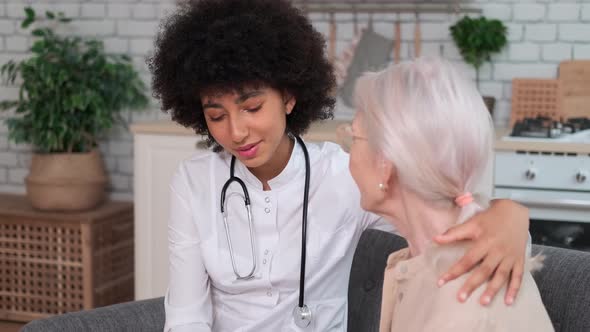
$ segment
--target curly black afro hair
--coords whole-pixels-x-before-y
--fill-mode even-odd
[[[210,144],[219,147],[208,132],[200,98],[201,92],[239,92],[248,87],[271,87],[294,96],[297,102],[293,111],[287,118],[287,130],[294,135],[302,135],[314,121],[332,118],[335,101],[331,93],[335,88],[335,78],[332,67],[324,53],[325,41],[322,35],[314,29],[309,21],[300,11],[285,0],[200,0],[183,5],[164,21],[156,38],[154,55],[147,61],[152,75],[153,95],[161,101],[162,110],[170,113],[173,120],[187,127],[193,128],[197,134],[208,135]]]

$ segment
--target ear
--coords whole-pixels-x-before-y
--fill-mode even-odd
[[[296,100],[294,96],[287,92],[283,93],[283,99],[284,101],[286,114],[289,115],[292,111],[294,107],[296,104]]]
[[[379,175],[381,183],[385,184],[386,186],[390,188],[396,184],[397,178],[397,173],[393,163],[382,156],[379,156],[377,161],[378,163]]]

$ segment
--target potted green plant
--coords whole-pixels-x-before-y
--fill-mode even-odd
[[[120,113],[127,109],[141,109],[148,105],[148,99],[144,92],[145,86],[131,64],[130,58],[124,55],[107,54],[101,41],[72,36],[59,36],[53,29],[60,24],[66,24],[71,20],[60,13],[46,12],[45,26],[38,25],[35,11],[27,6],[21,27],[27,28],[36,23],[31,32],[34,37],[30,57],[18,62],[11,60],[0,67],[0,74],[9,84],[20,84],[20,92],[17,100],[1,100],[0,110],[12,110],[14,114],[6,120],[9,138],[12,142],[30,144],[33,149],[30,171],[25,180],[28,197],[34,207],[46,210],[78,210],[92,208],[104,200],[107,177],[97,145],[98,139],[122,118]]]
[[[491,55],[499,52],[504,48],[507,43],[507,28],[502,22],[496,19],[487,19],[486,17],[472,18],[465,16],[450,27],[451,35],[463,58],[466,62],[474,67],[476,72],[476,82],[479,89],[480,71],[481,66],[486,62],[491,62]],[[484,96],[484,100],[489,110],[492,114],[496,98],[489,96]]]

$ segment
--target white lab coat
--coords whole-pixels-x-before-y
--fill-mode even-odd
[[[237,161],[235,172],[245,183],[250,195],[255,233],[257,268],[254,280],[237,281],[232,268],[220,206],[220,190],[229,177],[230,155],[224,152],[200,154],[183,162],[174,176],[171,185],[171,214],[169,224],[170,282],[165,300],[166,318],[165,331],[346,331],[348,282],[354,252],[362,231],[369,227],[392,231],[394,227],[360,208],[360,194],[349,172],[347,155],[338,145],[331,143],[307,143],[311,167],[308,220],[307,261],[305,284],[305,302],[314,316],[309,328],[300,329],[293,323],[292,310],[297,306],[299,290],[302,212],[305,171],[304,155],[300,146],[296,143],[287,166],[277,177],[269,181],[270,191],[263,191],[261,182]],[[234,182],[227,191],[230,230],[238,271],[245,275],[252,266],[247,216],[242,197],[242,189]]]

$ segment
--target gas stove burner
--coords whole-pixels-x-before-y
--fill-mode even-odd
[[[566,124],[572,127],[572,132],[576,132],[585,130],[590,129],[590,118],[586,118],[580,117],[578,118],[571,118],[566,121]]]
[[[517,137],[549,138],[556,138],[562,135],[563,125],[559,122],[546,117],[538,117],[536,118],[526,118],[522,120],[516,122],[513,128],[512,132],[510,136]]]
[[[550,139],[559,138],[565,135],[574,133],[585,130],[590,129],[590,118],[571,118],[564,122],[556,121],[546,117],[539,117],[533,118],[525,118],[522,120],[516,122],[510,135],[513,137],[548,138]]]

